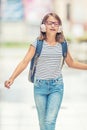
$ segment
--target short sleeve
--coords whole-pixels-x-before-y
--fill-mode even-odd
[[[35,47],[36,49],[37,43],[37,38],[35,41],[30,44],[31,45]]]

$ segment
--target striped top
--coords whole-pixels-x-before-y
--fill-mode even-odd
[[[53,45],[49,45],[46,41],[43,41],[43,45],[42,50],[37,63],[35,77],[38,79],[50,79],[59,78],[57,77],[61,75],[61,68],[62,52],[62,47],[60,43],[56,43],[58,44],[51,46]],[[36,48],[37,41],[36,41],[31,44]]]

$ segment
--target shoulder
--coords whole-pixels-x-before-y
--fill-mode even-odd
[[[37,44],[37,39],[36,39],[31,43],[30,44],[30,45],[36,48]]]

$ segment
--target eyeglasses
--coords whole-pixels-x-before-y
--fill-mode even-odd
[[[53,25],[57,27],[59,26],[59,23],[58,22],[46,21],[46,24],[49,25]]]

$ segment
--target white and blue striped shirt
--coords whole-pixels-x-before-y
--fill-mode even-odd
[[[59,78],[57,77],[61,75],[61,68],[62,52],[62,47],[60,43],[56,43],[58,44],[51,46],[53,45],[49,45],[46,41],[43,41],[43,45],[41,53],[37,63],[35,76],[37,80],[38,79],[50,79]],[[35,47],[36,47],[37,41],[36,41],[31,44]]]

